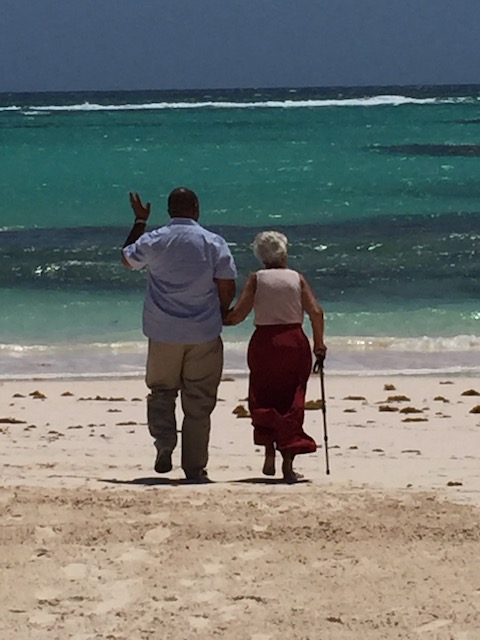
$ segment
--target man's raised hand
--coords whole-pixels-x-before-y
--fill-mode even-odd
[[[135,215],[136,221],[141,220],[146,222],[150,214],[151,208],[150,202],[147,202],[144,206],[138,193],[134,193],[130,192],[129,197],[130,203]]]

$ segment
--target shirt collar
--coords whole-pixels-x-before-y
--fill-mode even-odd
[[[199,224],[198,222],[190,218],[178,217],[174,217],[176,218],[173,218],[168,222],[167,226],[178,225],[184,225],[195,226]]]

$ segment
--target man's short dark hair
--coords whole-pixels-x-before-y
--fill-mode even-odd
[[[199,203],[197,195],[192,190],[182,187],[173,189],[168,198],[168,212],[171,217],[191,217],[198,215],[199,207]]]

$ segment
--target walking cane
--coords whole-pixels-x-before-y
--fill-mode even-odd
[[[323,421],[324,437],[325,459],[326,463],[326,474],[329,475],[330,473],[329,461],[328,444],[327,426],[326,417],[326,401],[325,397],[324,376],[324,358],[317,358],[313,368],[313,373],[319,373],[320,379],[321,398],[322,406]]]

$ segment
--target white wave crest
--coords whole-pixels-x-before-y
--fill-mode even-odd
[[[480,336],[474,335],[458,335],[449,337],[434,337],[430,336],[412,337],[400,337],[388,336],[384,337],[372,336],[368,337],[360,336],[329,336],[325,338],[330,350],[359,351],[385,351],[427,353],[462,352],[480,351]],[[75,354],[88,350],[94,353],[102,352],[117,354],[126,353],[143,354],[146,348],[145,341],[128,341],[123,341],[106,343],[94,342],[86,344],[80,343],[30,344],[0,343],[0,353],[14,355],[28,355],[47,352],[56,353],[71,353]],[[229,341],[224,338],[225,348],[232,353],[241,354],[247,352],[248,340]]]
[[[85,352],[85,350],[91,350],[92,354],[101,351],[115,353],[142,353],[146,350],[146,345],[145,341],[124,341],[107,343],[92,342],[87,344],[81,343],[29,344],[7,343],[0,343],[0,353],[9,354],[29,355],[46,352],[63,354],[68,353],[76,354]]]
[[[229,101],[167,102],[157,102],[137,104],[132,103],[124,104],[101,104],[86,102],[80,104],[66,105],[51,105],[24,107],[13,106],[5,107],[0,107],[0,111],[21,111],[26,115],[32,115],[50,112],[80,112],[113,111],[171,110],[194,109],[247,109],[270,108],[280,109],[301,108],[348,107],[364,107],[397,106],[409,104],[423,105],[453,103],[471,101],[476,99],[466,97],[444,98],[417,98],[399,95],[378,95],[359,98],[319,99],[305,100],[273,100],[241,102]]]
[[[428,353],[461,352],[480,351],[480,336],[472,335],[459,335],[448,337],[433,337],[429,336],[413,337],[356,337],[352,336],[340,337],[332,337],[327,341],[331,349],[336,348],[346,350],[362,351],[381,350],[400,352]]]
[[[480,336],[463,336],[450,337],[389,338],[371,337],[327,337],[328,354],[326,364],[329,374],[338,375],[379,375],[388,373],[406,375],[450,374],[455,375],[480,375],[479,355],[480,349]],[[146,341],[126,341],[113,343],[65,344],[46,345],[0,344],[0,380],[21,378],[144,377]],[[247,340],[225,342],[225,360],[224,373],[248,375],[247,354]]]

